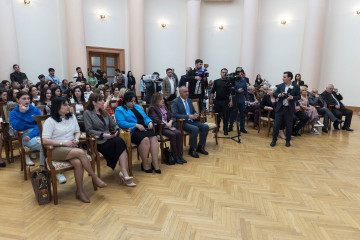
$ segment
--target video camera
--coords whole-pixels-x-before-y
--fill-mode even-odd
[[[200,70],[195,71],[195,75],[201,77],[203,79],[207,77],[209,77],[209,73],[208,73],[207,69],[209,66],[209,64],[204,64],[204,68],[202,69],[198,69]]]
[[[159,77],[159,76],[155,74],[151,75],[149,75],[143,76],[143,81],[146,83],[152,83],[157,82],[155,83],[160,83],[164,80],[160,78]]]

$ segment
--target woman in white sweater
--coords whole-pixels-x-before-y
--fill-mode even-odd
[[[74,167],[74,174],[77,187],[76,198],[80,199],[82,202],[89,203],[90,201],[83,189],[83,176],[84,168],[92,178],[94,184],[101,188],[107,186],[94,172],[86,155],[82,149],[77,148],[80,135],[80,131],[78,123],[75,117],[70,112],[70,104],[64,97],[57,97],[52,100],[51,117],[46,120],[43,127],[42,140],[43,138],[43,144],[54,146],[53,153],[52,151],[53,160],[58,161],[69,161]]]

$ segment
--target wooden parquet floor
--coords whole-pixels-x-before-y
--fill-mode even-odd
[[[306,133],[294,139],[290,148],[284,146],[285,140],[279,140],[275,149],[268,146],[272,138],[266,137],[265,128],[259,134],[249,126],[249,133],[241,136],[242,144],[225,139],[219,139],[219,146],[215,145],[212,134],[209,134],[207,149],[211,155],[194,159],[184,155],[188,161],[186,165],[162,166],[163,175],[152,175],[141,172],[139,162],[134,159],[134,174],[137,187],[131,188],[121,185],[118,174],[119,166],[113,171],[102,162],[102,175],[109,187],[93,192],[90,176],[85,176],[85,188],[91,200],[90,204],[82,203],[74,198],[75,185],[72,171],[66,173],[69,182],[59,186],[59,205],[48,204],[40,207],[36,202],[30,181],[24,181],[18,160],[4,169],[0,169],[0,239],[157,239],[191,239],[284,240],[360,240],[360,117],[354,112],[352,127],[356,132],[335,131],[317,136]]]

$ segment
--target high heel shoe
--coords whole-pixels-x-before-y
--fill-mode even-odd
[[[141,170],[145,172],[146,173],[152,173],[152,169],[151,168],[146,170],[144,168],[141,162]]]
[[[94,181],[94,177],[92,180],[93,184],[100,188],[103,188],[107,186],[108,185],[104,182],[99,178],[99,179],[101,182],[100,183],[96,181]]]
[[[119,175],[121,180],[124,184],[125,185],[129,187],[135,187],[136,185],[135,183],[131,181],[130,183],[127,183],[127,181],[132,179],[134,177],[124,177],[124,176],[120,170]]]
[[[153,170],[156,172],[154,173],[161,174],[161,170],[160,169],[156,170],[151,162],[152,170]]]
[[[90,203],[90,201],[86,196],[85,194],[81,194],[81,195],[77,193],[76,194],[76,199],[78,199],[83,202],[86,203]]]

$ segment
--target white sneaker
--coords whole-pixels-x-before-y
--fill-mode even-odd
[[[34,162],[33,163],[28,155],[26,155],[25,159],[26,157],[26,165],[30,166],[34,166],[35,165]]]
[[[319,133],[317,129],[316,128],[312,128],[312,129],[311,133],[317,135],[319,135]]]
[[[32,159],[36,159],[37,156],[36,153],[31,153],[30,156]]]
[[[56,174],[56,177],[59,183],[62,184],[66,183],[66,177],[62,174]]]
[[[279,133],[280,138],[285,139],[286,139],[286,137],[284,133],[284,131],[280,130]]]
[[[324,125],[319,121],[317,121],[315,125],[314,123],[314,127],[323,127]]]

